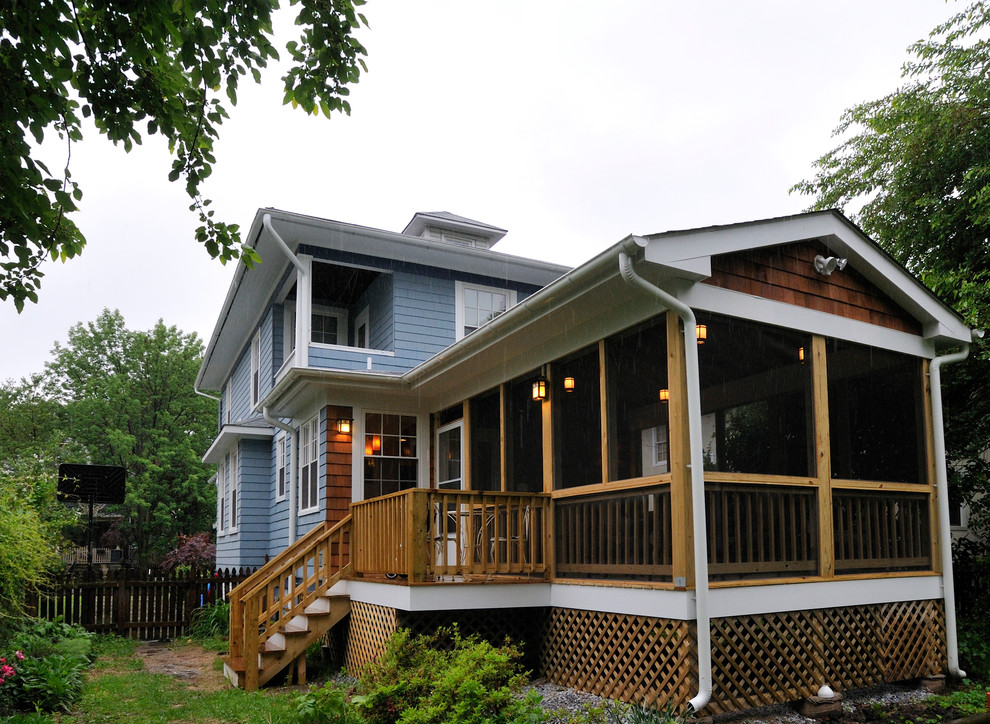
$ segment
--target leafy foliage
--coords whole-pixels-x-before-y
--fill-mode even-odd
[[[10,625],[11,620],[23,615],[26,592],[37,589],[46,579],[47,572],[59,562],[49,537],[49,531],[37,511],[23,503],[18,489],[0,477],[0,628]]]
[[[978,0],[934,29],[928,38],[910,46],[911,59],[903,66],[904,85],[883,98],[854,106],[844,113],[834,134],[842,142],[815,162],[815,177],[797,184],[793,190],[814,197],[813,209],[860,207],[851,217],[873,238],[963,316],[969,325],[984,328],[990,325],[990,75],[985,71],[990,63],[990,2]],[[990,445],[990,345],[975,344],[969,360],[944,373],[947,452],[952,464],[950,487],[958,497],[971,503],[971,528],[982,529],[985,544],[989,542],[990,495],[986,495],[990,464],[984,455]]]
[[[489,722],[517,723],[542,721],[539,694],[522,699],[515,697],[525,682],[525,676],[517,667],[522,652],[508,642],[497,648],[475,636],[464,638],[456,627],[438,629],[434,635],[413,636],[406,630],[401,630],[392,637],[383,656],[363,670],[358,687],[360,696],[355,698],[366,721],[376,724],[419,724],[448,722],[462,724]]]
[[[203,531],[192,535],[179,534],[178,538],[177,547],[170,551],[163,560],[161,566],[167,570],[178,567],[215,569],[216,551],[216,545],[211,539],[210,533]]]
[[[0,83],[5,101],[0,111],[0,137],[4,138],[4,152],[0,158],[0,258],[0,300],[11,298],[19,311],[27,299],[36,302],[42,275],[38,265],[46,258],[66,260],[80,254],[87,240],[69,217],[82,199],[82,189],[70,176],[71,145],[83,139],[84,119],[91,119],[98,132],[128,150],[142,141],[142,134],[164,136],[173,157],[169,180],[183,182],[201,223],[195,235],[213,257],[257,262],[256,253],[238,242],[238,226],[217,220],[201,190],[215,163],[213,148],[228,112],[225,103],[236,105],[239,80],[248,75],[260,83],[262,69],[279,56],[272,43],[272,14],[278,7],[277,0],[146,0],[137,4],[55,0],[26,8],[18,3],[0,3]],[[301,35],[287,46],[294,65],[283,78],[285,102],[311,113],[349,112],[347,85],[357,82],[366,51],[352,34],[367,21],[356,9],[365,0],[294,0]],[[36,157],[36,147],[54,135],[65,144],[65,168],[52,170]]]
[[[49,396],[63,407],[64,435],[82,448],[87,459],[62,461],[123,466],[127,471],[127,490],[122,519],[116,531],[122,545],[134,544],[141,559],[148,560],[163,556],[176,545],[179,534],[208,530],[215,518],[215,493],[209,482],[213,469],[199,461],[215,430],[216,403],[194,393],[193,387],[202,354],[202,345],[195,334],[185,334],[159,321],[149,332],[128,331],[119,312],[106,310],[93,322],[72,326],[66,346],[55,344],[53,360],[45,366]]]
[[[48,712],[68,711],[81,694],[84,672],[93,659],[92,635],[82,628],[59,621],[32,620],[19,624],[3,647],[14,653],[2,657],[15,664],[16,672],[7,678],[0,689],[0,714],[4,708],[25,711],[39,710]]]
[[[220,636],[227,636],[229,632],[230,604],[226,601],[218,601],[194,611],[191,616],[191,626],[190,633],[194,636],[200,638],[208,638]]]

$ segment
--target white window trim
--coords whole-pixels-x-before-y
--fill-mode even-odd
[[[238,453],[236,449],[231,451],[229,456],[230,478],[230,487],[228,501],[228,519],[229,523],[227,532],[231,534],[237,533],[239,529],[239,513],[241,506],[241,491],[238,460]]]
[[[298,492],[297,501],[299,514],[308,514],[319,510],[319,443],[320,419],[318,414],[300,427],[300,436],[298,469],[299,473],[297,477]],[[314,499],[309,507],[303,507],[303,487],[309,485],[309,477],[307,468],[311,465],[315,466],[317,477],[317,484]],[[312,453],[307,461],[306,449],[308,430],[312,430]]]
[[[465,290],[468,289],[506,294],[506,311],[512,308],[517,302],[516,291],[511,289],[499,288],[459,281],[455,281],[455,339],[460,340],[465,336],[463,332],[465,324],[465,309],[464,298]]]
[[[294,300],[285,300],[283,303],[283,368],[288,361],[294,359],[295,353],[296,331],[296,305]]]
[[[232,383],[229,379],[224,389],[224,412],[222,424],[228,424],[232,422]]]
[[[226,527],[227,519],[226,515],[227,507],[227,497],[228,479],[226,473],[228,468],[226,455],[218,464],[217,477],[217,515],[216,528],[218,538],[227,534]]]
[[[370,338],[370,313],[367,306],[355,317],[354,326],[355,343],[353,347],[360,349],[371,349]],[[358,331],[363,324],[366,330],[365,335],[365,344],[362,346],[358,345],[357,340]]]
[[[275,486],[275,500],[279,501],[286,500],[290,478],[288,464],[286,464],[291,462],[288,457],[288,440],[287,436],[283,435],[276,440],[276,463]]]
[[[346,309],[314,304],[311,310],[309,324],[309,338],[311,346],[320,347],[348,346],[348,313]],[[313,341],[312,316],[317,314],[336,317],[338,326],[337,333],[338,344],[335,345],[326,343],[322,343]]]
[[[250,378],[249,383],[250,387],[251,407],[253,411],[256,408],[260,398],[261,388],[261,334],[259,329],[252,338],[250,357]]]
[[[438,451],[436,457],[435,484],[439,488],[441,484],[441,470],[442,462],[439,455],[440,445],[440,438],[442,434],[456,428],[460,428],[460,458],[459,487],[455,490],[465,490],[465,454],[464,420],[460,419],[439,427],[436,432],[435,445],[435,450]],[[454,488],[444,488],[454,490]]]

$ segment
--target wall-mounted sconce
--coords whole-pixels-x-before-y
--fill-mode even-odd
[[[696,327],[696,331],[697,343],[702,346],[707,340],[707,326],[703,324],[698,324]]]
[[[544,401],[548,395],[548,382],[546,377],[542,376],[536,378],[532,384],[532,399],[535,401]]]
[[[668,388],[664,388],[659,390],[659,400],[661,403],[665,403],[669,402],[670,394]]]
[[[832,272],[838,270],[840,271],[844,269],[847,263],[847,258],[827,257],[827,258],[817,254],[813,262],[813,269],[822,276],[830,276]]]
[[[349,418],[338,418],[336,421],[336,428],[338,433],[347,435],[351,433],[353,420]]]
[[[572,393],[575,389],[575,378],[571,376],[568,376],[563,378],[563,385],[565,392]]]
[[[799,361],[803,364],[805,361],[805,349],[803,346],[798,348],[798,357]]]

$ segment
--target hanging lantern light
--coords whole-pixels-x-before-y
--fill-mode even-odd
[[[575,378],[571,376],[568,376],[563,378],[563,385],[565,392],[572,393],[575,389],[575,384],[576,386]]]
[[[669,402],[670,394],[668,388],[664,388],[659,390],[659,399],[661,403],[665,403]]]
[[[532,388],[532,399],[535,401],[543,401],[547,399],[548,393],[548,382],[546,377],[540,376],[533,381]]]
[[[707,326],[703,324],[697,324],[696,327],[696,335],[698,345],[703,345],[707,339]]]

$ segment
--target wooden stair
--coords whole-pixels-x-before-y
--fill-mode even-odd
[[[345,595],[331,595],[330,591],[350,570],[350,515],[335,525],[318,526],[294,543],[230,592],[230,651],[223,659],[225,676],[237,687],[252,691],[268,682],[295,661],[301,679],[305,677],[305,651],[313,643],[319,640],[350,613],[350,598]]]

